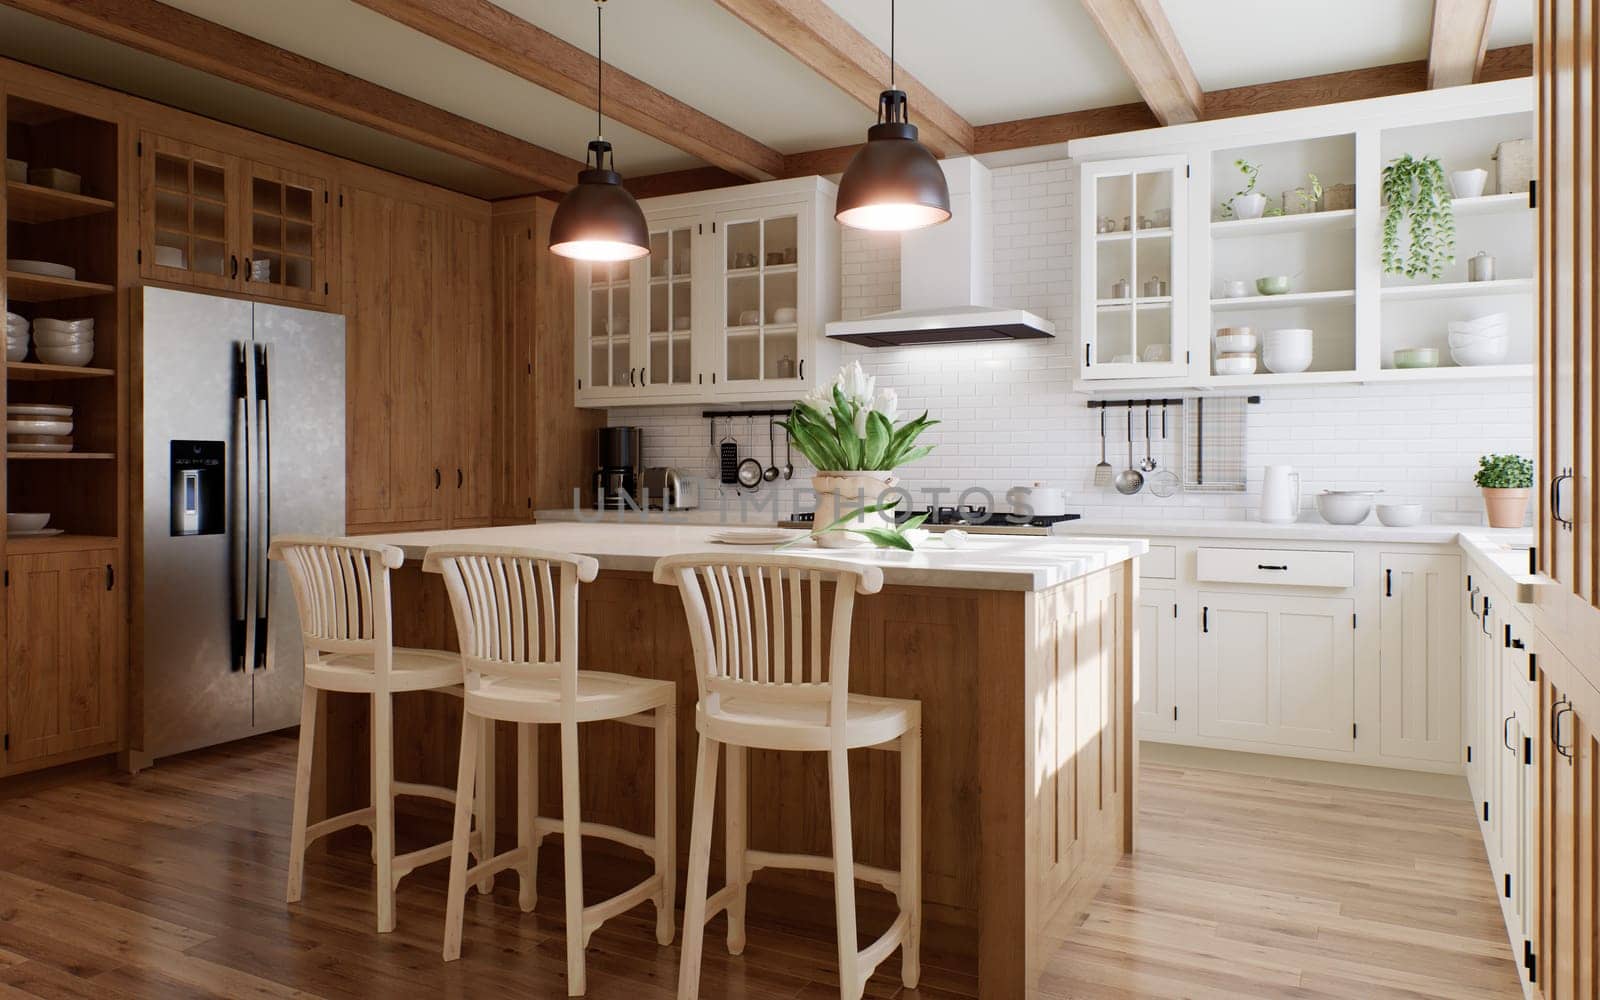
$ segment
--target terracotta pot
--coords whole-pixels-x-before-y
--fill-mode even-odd
[[[851,471],[839,472],[821,471],[813,476],[812,482],[817,498],[814,526],[821,528],[860,508],[878,504],[884,492],[894,487],[898,481],[891,471]],[[841,528],[818,535],[814,539],[821,548],[852,548],[869,547],[873,544],[864,537]],[[877,525],[893,526],[894,520],[886,511],[862,515],[851,523],[851,527],[867,527]]]
[[[1531,490],[1527,488],[1516,489],[1504,488],[1482,488],[1486,509],[1488,525],[1493,528],[1520,528],[1524,526]]]

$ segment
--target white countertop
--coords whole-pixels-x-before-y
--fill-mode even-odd
[[[786,551],[880,566],[886,584],[992,590],[1041,591],[1143,554],[1149,547],[1141,538],[1002,536],[970,536],[963,548],[947,548],[939,538],[928,539],[916,552],[868,549],[820,549],[807,542]],[[609,521],[600,523],[554,523],[373,535],[364,539],[395,545],[404,551],[408,560],[421,559],[429,547],[444,544],[478,544],[551,549],[590,555],[599,561],[602,570],[650,572],[660,557],[687,552],[768,552],[772,548],[719,545],[711,540],[713,527]]]
[[[1069,534],[1287,541],[1349,542],[1383,542],[1413,544],[1454,544],[1466,532],[1511,544],[1520,539],[1524,546],[1531,544],[1531,533],[1525,529],[1503,530],[1457,525],[1420,525],[1404,528],[1387,527],[1372,519],[1363,524],[1350,526],[1329,524],[1321,521],[1302,521],[1284,524],[1244,520],[1153,520],[1121,521],[1105,519],[1081,519],[1059,525],[1056,531]]]

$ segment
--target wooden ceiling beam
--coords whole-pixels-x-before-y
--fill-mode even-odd
[[[1431,89],[1469,84],[1477,81],[1483,68],[1490,26],[1493,19],[1495,0],[1434,0],[1427,71],[1427,87]]]
[[[1169,125],[1196,121],[1203,117],[1205,96],[1158,0],[1080,0],[1083,6],[1120,62],[1160,124]]]
[[[272,95],[546,187],[565,190],[574,185],[581,162],[314,61],[155,0],[0,0],[6,5]]]
[[[588,108],[596,108],[597,66],[593,55],[485,0],[354,0],[361,5],[494,66]],[[765,180],[782,175],[783,154],[693,108],[650,85],[608,64],[604,71],[605,114],[609,118],[746,179]]]
[[[890,56],[864,36],[822,0],[717,0],[718,4],[870,110],[877,112],[879,94],[887,87],[890,76]],[[940,156],[954,156],[973,151],[974,127],[902,68],[895,71],[896,86],[908,94],[912,123],[918,127],[921,141]]]

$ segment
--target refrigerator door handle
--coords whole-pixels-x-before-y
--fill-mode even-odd
[[[250,452],[246,345],[236,342],[233,378],[233,407],[230,445],[232,454],[229,542],[230,577],[232,592],[232,620],[230,624],[231,652],[231,670],[245,671],[250,558],[250,511],[248,494],[251,477],[249,463]]]
[[[256,610],[254,670],[268,669],[268,627],[270,606],[269,563],[267,557],[271,534],[271,504],[269,374],[268,345],[257,343],[254,347],[256,402],[256,472],[254,489],[257,505],[255,549],[252,553],[256,578]]]

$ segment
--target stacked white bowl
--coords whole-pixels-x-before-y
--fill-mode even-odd
[[[1218,327],[1214,337],[1216,352],[1214,368],[1217,375],[1247,375],[1256,372],[1257,360],[1255,354],[1258,344],[1258,338],[1251,328],[1246,326]]]
[[[47,364],[79,367],[88,365],[94,356],[94,322],[92,318],[69,320],[41,318],[33,323],[33,337],[34,347],[40,361]]]
[[[6,315],[6,357],[8,362],[21,361],[26,355],[28,347],[29,324],[25,317],[8,311]]]
[[[1503,313],[1496,313],[1472,320],[1452,321],[1448,323],[1448,341],[1452,358],[1457,366],[1478,366],[1498,364],[1504,360],[1508,350],[1508,316]]]
[[[1282,374],[1303,372],[1309,368],[1313,359],[1313,330],[1306,328],[1288,328],[1270,331],[1264,334],[1262,357],[1263,364],[1270,372]]]

